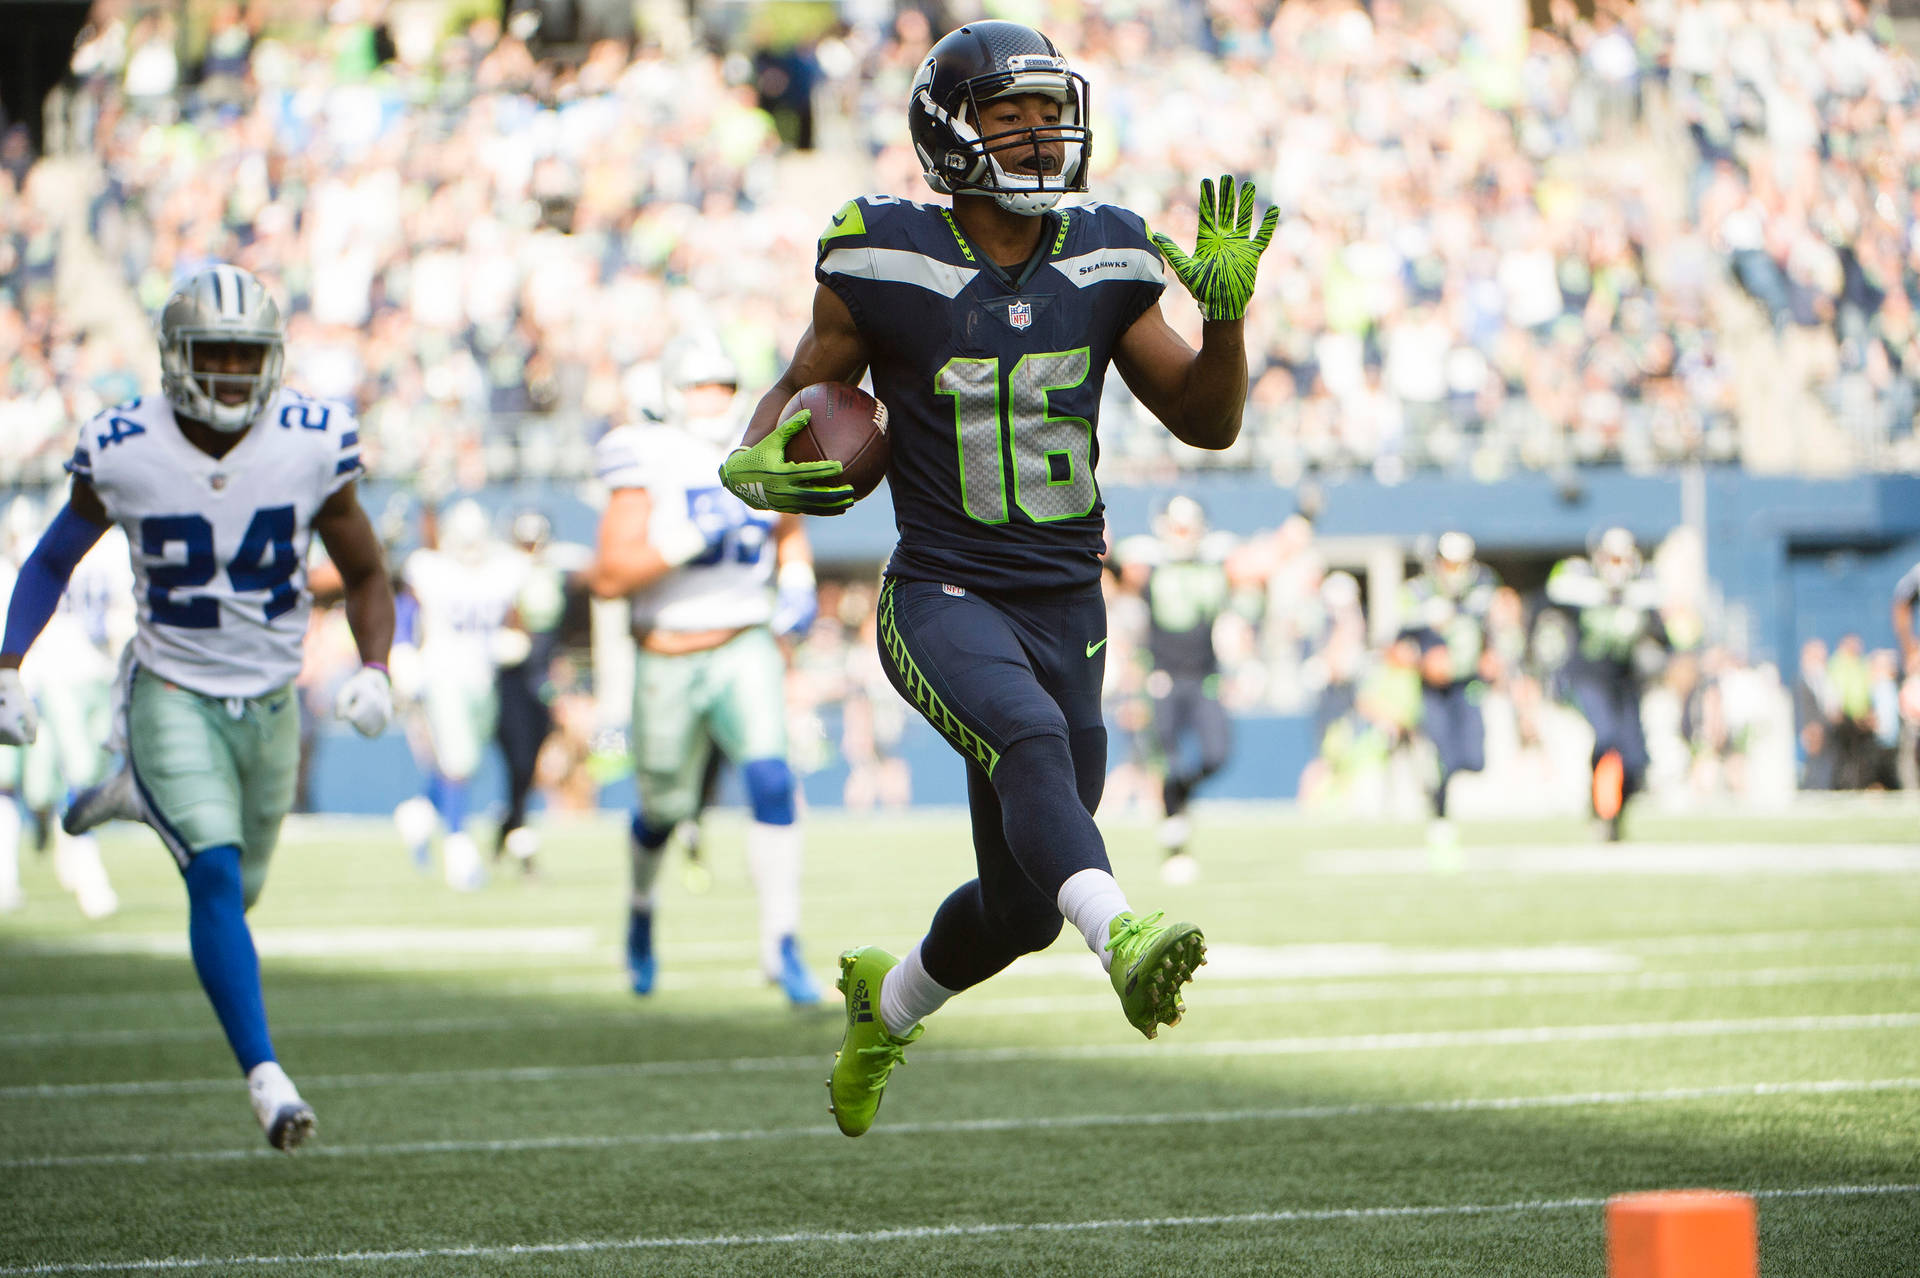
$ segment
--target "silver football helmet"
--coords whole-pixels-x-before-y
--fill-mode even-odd
[[[238,433],[251,426],[279,390],[283,376],[285,335],[281,309],[259,280],[243,268],[221,264],[200,269],[177,286],[161,309],[158,338],[164,394],[176,413],[225,433]],[[216,344],[247,344],[262,348],[257,367],[249,371],[204,368],[196,358],[196,348]]]
[[[711,442],[730,443],[739,435],[744,424],[740,419],[738,390],[740,379],[738,368],[716,333],[695,331],[675,339],[662,354],[668,421]],[[706,387],[725,388],[726,394],[689,396],[689,392]]]

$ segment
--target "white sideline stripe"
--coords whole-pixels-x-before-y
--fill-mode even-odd
[[[1920,964],[1870,964],[1739,970],[1641,972],[1603,975],[1574,974],[1421,981],[1335,981],[1297,984],[1267,983],[1241,988],[1215,988],[1211,974],[1201,995],[1206,1007],[1383,1001],[1416,1002],[1558,993],[1779,986],[1920,979]],[[646,1023],[639,1010],[584,1010],[572,1015],[470,1017],[276,1024],[275,1038],[379,1037],[461,1033],[632,1027]],[[0,1033],[0,1050],[57,1047],[109,1046],[222,1040],[220,1026],[210,1021],[190,1027]],[[987,996],[946,1006],[940,1019],[1111,1011],[1112,995],[1102,994],[1021,998]],[[581,990],[626,993],[624,981],[615,974]]]
[[[1570,943],[1602,947],[1610,946],[1642,954],[1686,955],[1761,952],[1779,950],[1912,944],[1920,941],[1920,927],[1889,927],[1885,928],[1712,933],[1639,938],[1617,936]],[[161,1000],[192,1007],[204,1005],[204,995],[192,987],[145,991],[0,995],[0,1010],[24,1013],[47,1007],[67,1011],[88,1008],[148,1007]],[[604,981],[559,977],[548,980],[519,980],[473,987],[483,993],[555,993],[612,991],[621,988],[619,976],[610,970]],[[710,959],[752,957],[749,948],[730,942],[689,942],[688,954]],[[409,965],[385,969],[372,965],[355,965],[349,971],[356,976],[380,970],[421,971],[423,966]],[[1023,976],[1027,965],[1016,965],[999,979],[1006,980]],[[913,937],[895,938],[899,949],[911,945]],[[542,964],[550,970],[561,970],[577,964]],[[476,971],[472,963],[462,963],[458,972]],[[457,993],[468,990],[464,985],[450,987]],[[9,954],[31,952],[9,947]]]
[[[1702,843],[1656,843],[1639,841],[1600,848],[1557,845],[1491,845],[1463,850],[1463,871],[1537,877],[1584,875],[1622,877],[1883,874],[1905,875],[1920,872],[1920,848],[1910,844]],[[1315,852],[1305,859],[1304,872],[1323,876],[1430,874],[1431,855],[1425,847]]]
[[[1473,1204],[1448,1204],[1292,1209],[1244,1213],[1068,1221],[1000,1222],[914,1226],[862,1231],[797,1230],[777,1233],[591,1239],[541,1243],[320,1253],[99,1261],[0,1268],[0,1278],[22,1278],[39,1275],[200,1269],[208,1267],[370,1263],[433,1259],[506,1258],[526,1256],[692,1248],[875,1243],[1010,1235],[1291,1223],[1358,1221],[1514,1214],[1602,1208],[1608,1199],[1596,1196]],[[1742,1190],[1762,1200],[1904,1195],[1920,1193],[1920,1184],[1857,1184]]]
[[[1153,1052],[1157,1059],[1358,1053],[1448,1048],[1913,1028],[1920,1027],[1920,1013],[1897,1013],[1617,1023],[1290,1037],[1159,1045]],[[589,1078],[687,1076],[821,1069],[821,1055],[718,1058],[627,1062],[582,1066],[535,1066],[303,1077],[300,1084],[305,1091],[490,1082],[546,1082]],[[107,1095],[168,1095],[235,1090],[236,1078],[67,1083],[0,1086],[0,1100],[80,1098]],[[1142,1059],[1140,1043],[1053,1047],[1013,1047],[916,1052],[916,1063],[967,1064],[1047,1060]]]
[[[350,927],[334,928],[264,928],[254,931],[255,947],[262,957],[297,958],[390,957],[399,955],[578,956],[615,952],[601,943],[592,927],[476,928]],[[33,955],[187,955],[189,941],[183,929],[160,931],[88,933],[37,938],[22,942],[18,948]]]
[[[1701,1100],[1840,1095],[1920,1090],[1920,1078],[1791,1081],[1708,1087],[1339,1105],[1133,1114],[1092,1114],[894,1123],[876,1129],[876,1134],[916,1136],[1143,1126],[1213,1125],[1376,1117],[1406,1114],[1442,1114],[1633,1105]],[[458,1153],[508,1153],[556,1150],[746,1143],[835,1136],[838,1129],[828,1124],[808,1127],[407,1142],[355,1145],[311,1145],[303,1147],[301,1157],[349,1158]],[[244,1147],[204,1150],[53,1155],[0,1160],[0,1170],[18,1170],[284,1159],[283,1153],[253,1143]]]

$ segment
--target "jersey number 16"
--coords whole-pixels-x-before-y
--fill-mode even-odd
[[[1088,348],[1071,351],[1022,355],[1006,379],[1007,393],[1003,404],[999,359],[954,357],[936,374],[936,393],[953,398],[963,507],[970,517],[987,524],[1006,523],[1015,505],[1035,524],[1088,515],[1099,498],[1093,471],[1093,427],[1087,419],[1054,415],[1049,408],[1049,392],[1076,389],[1086,381],[1091,360]],[[1005,457],[1010,451],[1013,464],[1010,482]]]

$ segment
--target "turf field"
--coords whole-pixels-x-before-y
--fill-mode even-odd
[[[28,908],[0,924],[0,1275],[188,1269],[211,1274],[1021,1274],[1602,1275],[1604,1198],[1621,1191],[1706,1185],[1758,1193],[1764,1274],[1856,1278],[1920,1273],[1920,811],[1879,804],[1752,820],[1642,819],[1623,849],[1593,845],[1577,824],[1467,827],[1464,866],[1435,873],[1411,827],[1339,825],[1201,806],[1201,881],[1175,890],[1157,882],[1150,829],[1119,823],[1109,831],[1118,873],[1137,903],[1201,921],[1215,956],[1190,991],[1188,1020],[1149,1045],[1130,1029],[1077,935],[948,1005],[895,1077],[873,1133],[851,1142],[832,1128],[822,1083],[840,1030],[833,1010],[797,1015],[756,978],[740,823],[712,820],[713,890],[691,895],[675,861],[663,875],[662,990],[644,1003],[623,990],[624,856],[613,821],[554,832],[539,880],[502,879],[466,898],[416,874],[381,824],[291,826],[256,921],[280,1056],[320,1115],[318,1142],[292,1159],[267,1149],[184,953],[183,896],[171,864],[144,830],[116,833],[106,847],[124,909],[105,925],[85,925],[40,860],[27,859]],[[822,816],[811,825],[807,942],[823,978],[840,946],[871,941],[902,951],[971,861],[960,817],[857,821]]]

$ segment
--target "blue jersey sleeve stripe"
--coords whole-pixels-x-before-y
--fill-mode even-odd
[[[351,456],[343,458],[337,463],[334,473],[337,476],[351,473],[361,468],[361,462],[358,453]]]
[[[343,450],[357,446],[359,442],[359,435],[357,430],[350,430],[343,434],[340,442]]]

